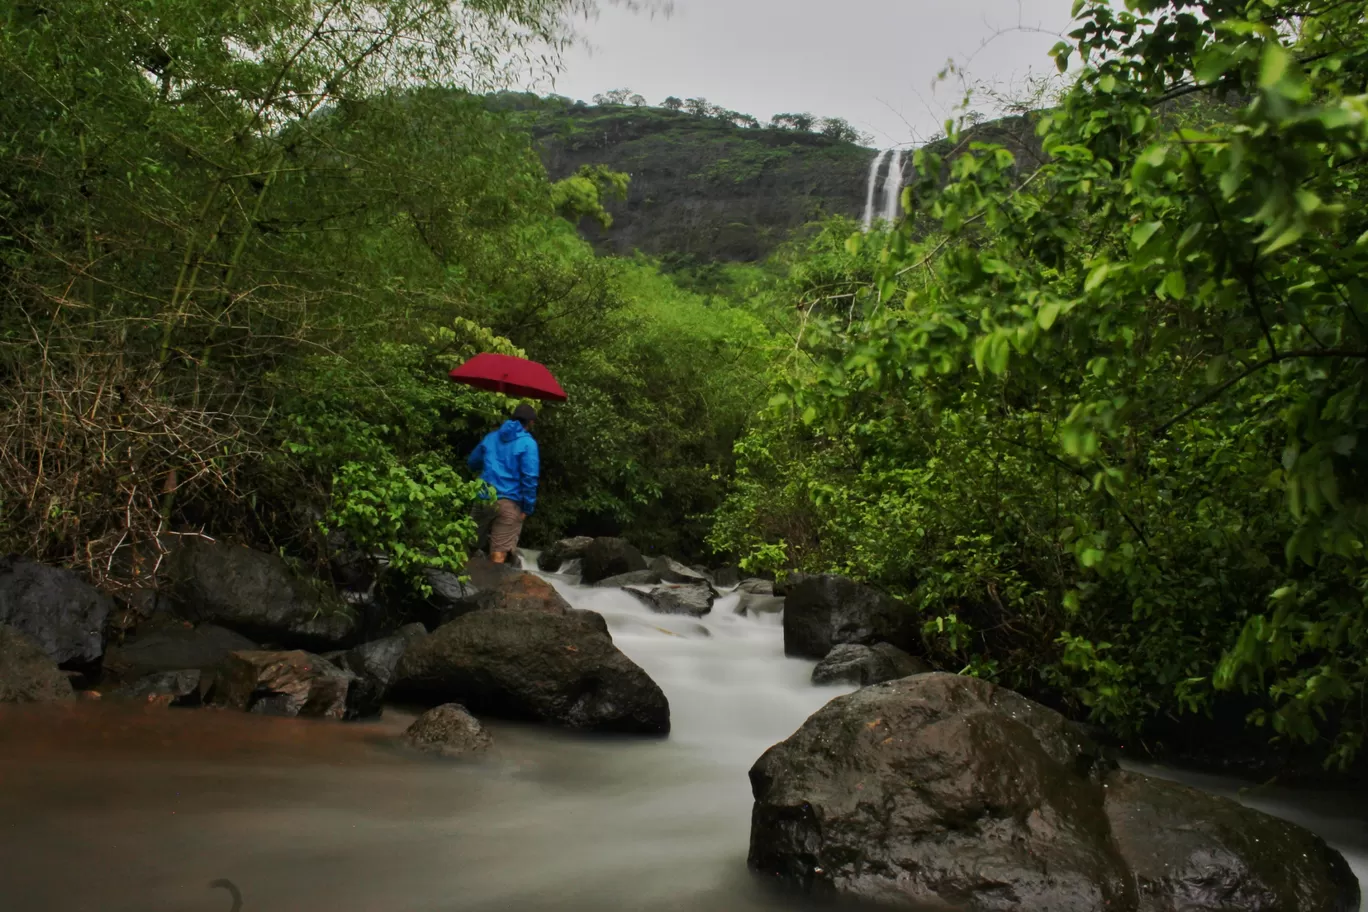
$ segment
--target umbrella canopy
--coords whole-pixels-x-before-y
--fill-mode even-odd
[[[540,363],[507,355],[483,352],[450,372],[450,378],[456,382],[518,398],[532,398],[544,400],[567,401],[567,395],[547,368]]]

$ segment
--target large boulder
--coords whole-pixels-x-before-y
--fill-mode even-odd
[[[730,589],[738,586],[741,581],[741,571],[738,567],[732,566],[720,568],[712,572],[712,580],[715,586],[721,589]]]
[[[485,607],[489,593],[507,580],[520,575],[521,571],[508,564],[496,564],[484,556],[477,555],[470,558],[465,568],[464,579],[452,572],[431,569],[424,572],[431,591],[419,613],[426,624],[434,628],[466,613]]]
[[[117,681],[131,682],[156,674],[189,670],[208,671],[220,666],[232,652],[256,650],[257,644],[235,632],[212,624],[193,626],[186,624],[170,624],[149,629],[120,643],[113,643],[109,646],[103,662],[104,673]]]
[[[342,719],[348,716],[347,698],[355,676],[338,668],[319,656],[297,651],[244,651],[231,654],[218,671],[210,696],[211,703],[239,710],[270,715]]]
[[[104,634],[106,623],[114,602],[71,571],[47,566],[16,558],[0,558],[0,624],[7,624],[25,634],[38,645],[49,658],[60,664],[86,664],[96,662],[104,653]]]
[[[629,589],[624,590],[636,597],[657,613],[701,617],[711,612],[716,595],[711,586],[705,581],[695,584],[665,584],[656,586],[648,590]]]
[[[591,585],[596,588],[624,588],[632,586],[651,585],[659,584],[661,580],[660,576],[656,571],[648,569],[616,575],[595,582]]]
[[[0,703],[55,702],[73,699],[71,684],[50,656],[28,635],[6,624],[0,623]]]
[[[614,576],[649,569],[646,560],[637,549],[624,540],[617,538],[596,538],[590,545],[586,547],[581,558],[581,578],[584,583],[591,584]]]
[[[1344,859],[1313,834],[1294,824],[1182,785],[1118,770],[1105,783],[1105,808],[1116,845],[1135,878],[1139,912],[1166,912],[1170,910],[1237,910],[1253,912],[1356,912],[1360,907],[1359,883]]]
[[[593,537],[582,536],[559,540],[539,554],[537,563],[540,570],[547,572],[558,572],[568,561],[582,559],[584,552],[594,541]]]
[[[326,650],[350,645],[357,637],[357,618],[324,582],[295,575],[281,557],[239,546],[191,539],[173,553],[169,567],[183,612],[193,620],[222,625],[263,643],[294,648]]]
[[[814,669],[810,680],[816,685],[844,684],[871,685],[933,671],[929,663],[887,643],[878,643],[872,646],[860,644],[843,644],[834,647]]]
[[[817,659],[825,658],[833,646],[850,643],[872,644],[878,642],[887,642],[907,651],[916,651],[921,644],[920,627],[914,612],[880,591],[839,576],[819,575],[790,580],[786,589],[783,624],[786,655]]]
[[[427,711],[406,729],[402,737],[403,742],[412,748],[447,758],[462,757],[487,751],[492,745],[492,739],[476,719],[461,705],[452,703],[442,705]]]
[[[423,624],[415,623],[401,628],[395,635],[363,644],[345,652],[327,657],[336,667],[355,675],[347,699],[347,717],[368,717],[380,714],[399,663],[411,644],[428,635]]]
[[[1142,778],[1122,774],[1080,730],[1055,712],[983,680],[932,672],[868,687],[831,701],[787,740],[768,750],[750,771],[754,798],[749,863],[753,869],[808,892],[910,908],[952,908],[975,912],[1166,912],[1179,909],[1335,912],[1357,908],[1357,893],[1339,858],[1316,838],[1285,824],[1269,825],[1222,798],[1185,804],[1164,785],[1131,785]],[[1248,872],[1256,872],[1255,884],[1280,884],[1255,897],[1229,888]],[[1202,835],[1169,838],[1183,827],[1220,834],[1204,855]],[[1249,843],[1266,838],[1275,842],[1258,853],[1249,851]],[[1253,826],[1248,843],[1235,837],[1239,826]],[[1291,866],[1283,857],[1294,851],[1309,856]],[[1299,892],[1274,893],[1294,881]],[[1207,902],[1187,905],[1184,899],[1201,895]],[[1188,873],[1206,880],[1189,884]]]
[[[669,731],[669,708],[664,694],[645,672],[615,647],[602,617],[593,612],[570,611],[560,614],[521,610],[476,611],[453,621],[411,646],[401,661],[394,687],[396,695],[431,704],[457,702],[482,715],[546,722],[574,729],[664,734]]]

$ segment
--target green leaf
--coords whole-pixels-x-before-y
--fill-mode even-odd
[[[1259,79],[1259,85],[1261,89],[1269,90],[1278,86],[1288,74],[1291,61],[1291,56],[1281,44],[1275,41],[1267,44],[1261,63]]]
[[[1158,221],[1138,223],[1132,231],[1132,242],[1137,250],[1142,249],[1149,241],[1162,227],[1162,223]]]
[[[1111,264],[1106,261],[1102,261],[1092,267],[1085,281],[1084,288],[1085,292],[1090,293],[1094,291],[1104,283],[1111,271]]]
[[[1061,308],[1061,304],[1056,301],[1051,301],[1041,306],[1037,313],[1037,323],[1042,330],[1049,330],[1055,323]]]
[[[1187,295],[1187,283],[1184,275],[1181,271],[1175,270],[1167,274],[1163,283],[1163,289],[1168,296],[1176,300],[1183,300]]]

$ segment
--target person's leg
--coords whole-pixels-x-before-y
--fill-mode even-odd
[[[515,549],[521,524],[519,507],[511,501],[500,499],[497,503],[497,514],[490,531],[490,549],[492,562],[499,564],[505,563],[509,553]]]

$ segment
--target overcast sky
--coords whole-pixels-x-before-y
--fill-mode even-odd
[[[589,47],[572,50],[554,89],[560,94],[589,101],[595,93],[629,87],[656,104],[669,95],[706,98],[712,103],[767,119],[775,113],[808,111],[819,116],[841,116],[872,135],[879,147],[924,140],[938,130],[963,96],[959,81],[935,85],[937,75],[951,59],[964,67],[969,78],[1009,88],[1022,85],[1028,75],[1055,72],[1047,52],[1067,29],[1071,0],[677,0],[669,17],[632,12],[606,3],[598,19],[580,24]]]

